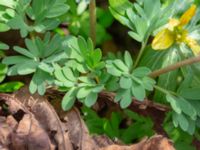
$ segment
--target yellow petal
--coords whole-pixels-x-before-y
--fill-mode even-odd
[[[196,5],[193,4],[181,17],[180,20],[180,26],[183,26],[189,23],[189,22],[195,14],[196,12]]]
[[[152,44],[152,48],[156,50],[163,50],[168,48],[174,43],[175,39],[173,32],[167,29],[164,29],[159,32],[157,34],[153,40]]]
[[[175,26],[176,28],[180,23],[181,22],[177,19],[172,18],[169,20],[168,27],[167,28],[172,31],[173,31]]]
[[[200,46],[197,41],[191,38],[187,38],[186,42],[187,40],[187,44],[191,49],[194,55],[197,56],[199,53],[200,55]]]

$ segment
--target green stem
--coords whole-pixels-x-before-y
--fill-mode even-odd
[[[167,94],[171,93],[169,91],[159,86],[155,85],[154,84],[154,88],[157,90],[158,90],[163,93],[167,95]]]
[[[95,0],[91,0],[89,6],[90,21],[90,36],[93,42],[94,46],[96,45],[96,1]]]
[[[173,92],[174,91],[169,91],[159,86],[155,85],[153,87],[157,90],[158,90],[163,93],[167,95],[167,94],[171,94],[177,96],[177,93]]]
[[[144,43],[143,41],[141,48],[137,57],[134,65],[133,68],[136,68],[141,58],[147,43],[147,39]]]

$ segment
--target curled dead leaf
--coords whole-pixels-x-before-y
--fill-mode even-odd
[[[104,136],[96,136],[92,137],[89,133],[87,127],[82,119],[78,109],[74,108],[68,112],[61,112],[59,117],[55,110],[45,97],[42,97],[38,95],[30,95],[26,88],[12,95],[4,94],[0,94],[0,149],[5,149],[23,150],[27,149],[34,150],[52,150],[56,149],[61,150],[148,150],[152,149],[161,150],[174,150],[172,143],[168,139],[161,136],[154,136],[149,139],[145,139],[138,143],[133,145],[127,146],[114,142],[111,140]]]
[[[54,148],[54,146],[52,145],[48,135],[40,126],[38,122],[34,117],[32,114],[25,114],[22,119],[19,123],[15,133],[12,134],[12,149],[21,150],[27,150],[25,149],[31,150],[35,150],[37,147],[37,150],[53,150]]]
[[[67,125],[69,130],[69,136],[73,145],[75,149],[80,150],[94,150],[98,149],[98,147],[95,143],[92,138],[89,134],[89,132],[85,124],[80,115],[79,111],[75,108],[74,107],[71,111],[67,112],[65,117],[62,119],[66,120]]]

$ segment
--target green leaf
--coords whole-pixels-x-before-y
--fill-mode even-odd
[[[114,76],[121,76],[122,72],[122,71],[117,68],[112,62],[113,61],[106,61],[106,65],[107,71],[108,73]]]
[[[0,23],[0,32],[5,32],[9,30],[10,28],[10,27],[3,23]]]
[[[92,89],[92,92],[99,93],[104,89],[104,85],[98,85]]]
[[[46,49],[44,51],[43,49],[44,53],[44,57],[52,56],[52,54],[53,54],[59,50],[61,43],[62,40],[61,37],[57,34],[53,36],[51,40],[52,41],[49,41],[46,43],[45,44],[43,40],[43,42],[45,45]],[[48,33],[45,35],[48,36]]]
[[[23,19],[23,16],[18,15],[14,15],[16,16],[10,20],[9,19],[8,25],[13,29],[19,29],[20,31],[20,33],[22,37],[26,37],[28,33],[29,28],[28,27],[25,23]]]
[[[63,98],[62,102],[61,106],[62,104],[62,109],[66,111],[69,111],[67,110],[71,109],[75,102],[76,98],[76,90],[77,89],[73,88],[71,89],[67,92]]]
[[[12,0],[1,0],[0,3],[1,6],[10,7],[10,8],[14,8],[16,4],[16,1]]]
[[[6,65],[5,64],[1,64],[0,62],[0,82],[2,82],[4,80],[8,69]]]
[[[131,37],[139,42],[142,42],[143,41],[143,37],[140,37],[142,36],[134,32],[130,31],[128,33],[130,37]]]
[[[89,84],[95,84],[95,81],[90,78],[91,77],[82,76],[78,78],[81,82]]]
[[[187,131],[190,135],[194,135],[196,127],[196,122],[193,120],[189,120],[189,126]]]
[[[196,100],[200,100],[200,87],[194,87],[190,88],[183,88],[179,93],[180,95],[186,99]]]
[[[34,30],[37,32],[42,32],[55,29],[60,23],[59,19],[55,19],[53,20],[51,19],[47,19],[45,20],[42,22],[41,22],[38,24],[34,26]]]
[[[177,78],[179,74],[179,70],[178,69],[173,71],[172,71],[168,73],[164,74],[160,76],[159,77],[158,82],[157,80],[157,85],[162,87],[163,88],[171,91],[175,91],[178,85],[177,84]],[[165,57],[162,62],[162,68],[170,65],[173,64],[177,63],[179,61],[180,57],[178,54],[178,49],[175,48],[177,47],[173,47],[168,50],[168,53],[165,54]],[[164,98],[164,94],[156,90],[155,92],[154,99],[157,101],[162,102],[166,101],[162,98]]]
[[[112,15],[108,9],[104,10],[106,9],[100,8],[98,9],[97,10],[97,16],[99,24],[103,26],[105,29],[111,26],[114,20],[113,16]]]
[[[121,70],[121,71],[128,72],[129,70],[127,66],[119,59],[114,60],[113,62],[117,68]]]
[[[22,64],[20,64],[20,65],[17,69],[17,73],[20,75],[25,75],[30,74],[36,71],[37,65],[38,67],[38,62],[37,62],[33,60],[28,60],[30,61],[27,61]]]
[[[131,92],[130,90],[126,90],[126,91],[122,97],[121,101],[120,102],[120,106],[122,109],[126,108],[130,105],[132,101]]]
[[[79,48],[83,55],[86,55],[88,51],[87,43],[86,42],[84,38],[80,36],[78,38],[78,44]]]
[[[187,131],[188,127],[189,127],[189,123],[185,116],[182,114],[173,113],[173,121],[176,121],[180,126],[182,130]]]
[[[32,79],[29,86],[29,90],[31,94],[34,94],[37,90],[37,85],[33,79]]]
[[[69,79],[71,81],[75,81],[78,79],[74,76],[73,72],[69,67],[65,66],[64,68],[63,66],[63,73],[67,79]]]
[[[44,95],[46,91],[46,88],[44,83],[42,82],[40,85],[39,83],[37,88],[38,90],[38,94],[40,95]]]
[[[132,80],[133,79],[129,78],[122,76],[120,79],[120,87],[124,89],[130,89],[132,85]]]
[[[121,76],[122,72],[116,68],[112,67],[106,69],[109,69],[107,70],[108,72],[109,73],[114,76]]]
[[[151,78],[146,76],[146,78],[145,76],[142,80],[142,84],[145,89],[151,91],[153,90],[153,85],[156,83],[155,80],[151,79]]]
[[[127,0],[117,0],[119,1],[113,0],[109,0],[109,3],[110,7],[117,11],[117,13],[121,14],[119,15],[124,15],[126,10],[132,6],[132,4]],[[115,14],[111,13],[115,16],[113,17],[116,17]]]
[[[122,98],[124,94],[125,96],[125,94],[127,90],[123,89],[119,89],[117,92],[115,97],[114,100],[116,102],[120,101]]]
[[[127,26],[132,29],[133,29],[132,26],[132,25],[128,18],[127,18],[123,15],[121,15],[121,14],[116,11],[118,10],[116,10],[111,7],[109,9],[111,13],[114,17],[114,18],[120,22],[122,24]],[[125,12],[124,10],[123,14]]]
[[[93,51],[94,49],[94,47],[93,42],[91,38],[88,38],[87,42],[88,48],[89,51]]]
[[[0,42],[0,50],[5,50],[9,49],[9,46],[5,44]]]
[[[37,92],[41,95],[45,95],[44,94],[46,90],[46,85],[48,84],[52,84],[53,82],[53,77],[48,73],[38,68],[34,74],[32,78],[32,80],[29,87],[30,91],[30,92],[34,92],[39,91]]]
[[[167,52],[168,53],[167,49],[166,51],[156,51],[151,48],[151,46],[147,46],[144,50],[143,58],[142,56],[140,63],[139,61],[139,66],[142,66],[140,67],[144,66],[150,68],[152,70],[156,70],[161,68],[162,66],[162,65],[161,61],[162,63],[165,58]]]
[[[178,101],[178,99],[177,99],[173,96],[168,94],[167,96],[166,94],[166,99],[170,104],[172,108],[176,113],[181,114],[182,111]]]
[[[160,7],[161,3],[160,5],[160,0],[144,0],[144,9],[145,13],[150,20],[153,16],[153,15],[157,15],[157,12],[161,12],[159,11]],[[155,13],[156,11],[156,14],[153,13]]]
[[[148,74],[152,72],[151,71],[149,68],[145,67],[139,67],[135,69],[134,69],[132,73],[132,75],[133,75],[140,78],[146,76],[150,75]]]
[[[96,49],[95,51],[94,49],[92,56],[94,64],[95,66],[99,61],[100,63],[100,61],[102,57],[102,53],[100,49]]]
[[[136,97],[137,100],[142,101],[144,100],[145,96],[146,95],[145,90],[143,86],[138,84],[134,82],[133,81],[133,85],[131,89],[132,90],[132,94]]]
[[[40,62],[38,66],[38,68],[39,68],[44,71],[50,73],[52,73],[54,70],[54,68],[48,64],[44,63],[45,62]]]
[[[13,49],[17,52],[25,56],[30,58],[34,58],[35,56],[27,50],[23,48],[16,46],[15,45]]]
[[[141,5],[137,3],[134,3],[134,7],[138,15],[139,14],[141,16],[142,19],[146,20],[147,18],[146,15]],[[132,20],[134,17],[131,18]],[[130,17],[129,17],[130,18]]]
[[[107,135],[111,138],[117,137],[116,136],[116,132],[114,131],[112,126],[110,122],[108,121],[110,120],[104,120],[103,129],[106,134]]]
[[[131,56],[129,52],[127,51],[125,51],[124,58],[124,59],[126,66],[128,66],[130,70],[133,64],[133,61]]]
[[[111,79],[107,81],[105,86],[106,90],[111,91],[115,91],[119,88],[118,79],[119,78],[113,77]]]
[[[59,61],[63,60],[67,58],[67,56],[65,52],[59,52],[61,53],[57,53],[52,55],[45,59],[43,59],[43,62],[48,63],[55,63]]]
[[[35,57],[39,57],[40,56],[40,52],[39,52],[36,44],[34,43],[36,42],[29,39],[25,39],[25,42],[26,46],[29,50]]]
[[[198,116],[199,118],[200,116],[200,111],[199,106],[200,108],[200,103],[197,101],[190,101],[191,104],[194,108]]]
[[[92,89],[91,87],[83,87],[79,89],[77,93],[77,98],[80,99],[87,97],[87,96],[91,93]]]
[[[9,56],[4,58],[2,62],[3,63],[9,65],[23,63],[30,60],[29,58],[23,56],[17,55],[15,56]]]
[[[9,68],[8,72],[7,73],[8,76],[18,75],[17,69],[19,69],[17,68],[21,66],[21,64],[17,64],[15,65],[14,65],[10,67]]]
[[[1,84],[0,87],[0,92],[3,92],[1,93],[6,92],[12,92],[16,91],[22,87],[23,86],[25,85],[21,82],[6,82],[8,83]]]
[[[92,106],[96,103],[98,95],[97,93],[93,92],[92,92],[86,97],[84,102],[87,107],[91,107]]]
[[[67,81],[67,80],[62,70],[62,69],[59,65],[55,64],[54,63],[54,67],[55,71],[54,74],[56,78],[60,81],[64,82]]]
[[[83,0],[78,4],[77,10],[77,14],[80,15],[86,10],[88,4],[87,1]]]
[[[69,88],[74,87],[76,83],[75,82],[67,81],[67,80],[64,82],[60,82],[63,83],[64,86]]]
[[[60,2],[59,4],[59,2],[57,3],[50,8],[46,16],[48,18],[54,18],[64,14],[65,13],[69,10],[69,6],[64,4]]]
[[[111,120],[110,121],[111,125],[113,128],[113,132],[114,132],[116,136],[114,137],[119,137],[120,135],[120,129],[119,131],[120,124],[122,120],[122,115],[120,113],[116,112],[112,112],[111,116]]]
[[[179,98],[178,101],[180,107],[182,111],[193,119],[196,120],[197,112],[196,112],[194,107],[186,100],[182,98]]]

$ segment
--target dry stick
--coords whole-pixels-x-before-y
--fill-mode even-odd
[[[90,20],[90,36],[93,42],[94,46],[96,45],[96,1],[95,0],[91,0],[89,6]]]
[[[200,62],[200,55],[199,55],[195,57],[194,57],[184,60],[172,65],[170,65],[164,68],[156,70],[149,74],[150,77],[154,78],[165,73],[172,71],[184,66],[192,64],[199,62]]]
[[[170,110],[171,108],[165,105],[151,101],[151,100],[146,99],[143,101],[142,102],[137,100],[138,99],[132,98],[132,104],[130,105],[135,106],[141,107],[141,109],[145,109],[149,107],[154,108],[158,110],[166,112]],[[104,91],[103,90],[100,94],[99,92],[99,97],[103,98],[104,99],[109,100],[114,103],[115,103],[115,99],[114,101],[116,94],[116,93]]]

